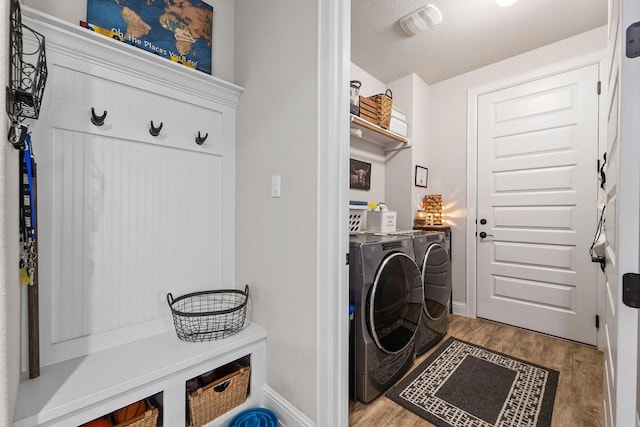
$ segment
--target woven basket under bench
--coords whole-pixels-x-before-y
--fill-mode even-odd
[[[193,392],[188,394],[188,407],[191,427],[200,427],[244,402],[247,398],[250,375],[250,367],[237,365],[237,370],[211,383],[199,388]]]
[[[153,407],[149,409],[143,414],[133,419],[117,425],[114,427],[156,427],[159,413],[159,409]]]

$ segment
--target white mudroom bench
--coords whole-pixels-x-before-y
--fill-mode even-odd
[[[265,329],[248,320],[244,329],[231,337],[209,342],[189,343],[178,340],[172,322],[166,294],[178,296],[201,290],[245,288],[235,281],[235,110],[243,88],[26,7],[22,11],[22,23],[45,36],[48,74],[39,119],[28,123],[38,170],[38,249],[40,337],[40,377],[20,381],[13,426],[77,426],[152,395],[160,396],[164,426],[185,426],[185,381],[239,359],[251,366],[250,393],[246,402],[208,424],[219,426],[240,410],[261,404],[265,374]],[[33,37],[25,30],[25,53],[33,46]]]
[[[41,368],[41,375],[35,379],[25,378],[21,381],[14,423],[14,427],[51,426],[78,426],[130,404],[162,392],[163,426],[185,426],[185,385],[187,380],[249,355],[251,369],[250,394],[244,403],[211,422],[210,426],[222,426],[240,410],[261,405],[261,392],[264,384],[265,332],[258,324],[251,323],[247,328],[232,336],[221,340],[198,343],[179,342],[175,332],[171,331]]]

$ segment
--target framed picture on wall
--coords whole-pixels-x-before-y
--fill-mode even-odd
[[[416,164],[415,169],[415,186],[427,188],[428,174],[428,168],[423,167]]]
[[[371,163],[366,162],[354,159],[350,159],[350,188],[370,191],[371,179]]]

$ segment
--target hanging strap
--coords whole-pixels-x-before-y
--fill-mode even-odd
[[[30,134],[27,134],[25,139],[26,143],[26,147],[24,151],[24,158],[26,165],[29,197],[30,207],[31,229],[29,237],[30,237],[32,241],[35,241],[36,219],[33,178],[33,159],[31,139]]]
[[[20,199],[22,236],[25,241],[28,239],[34,241],[36,237],[35,235],[36,225],[36,216],[34,199],[33,176],[33,161],[31,139],[28,133],[25,139],[25,147],[22,151],[21,166],[21,195]]]
[[[20,262],[19,266],[21,270],[20,275],[20,283],[23,285],[31,285],[33,282],[37,254],[35,250],[36,230],[36,219],[34,177],[35,168],[30,135],[26,134],[25,141],[20,157],[20,229],[21,245]]]

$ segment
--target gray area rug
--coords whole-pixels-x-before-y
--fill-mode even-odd
[[[387,392],[386,396],[406,409],[416,414],[439,427],[475,426],[479,427],[502,426],[520,427],[527,426],[543,427],[550,426],[559,372],[473,344],[450,337],[406,377]]]

